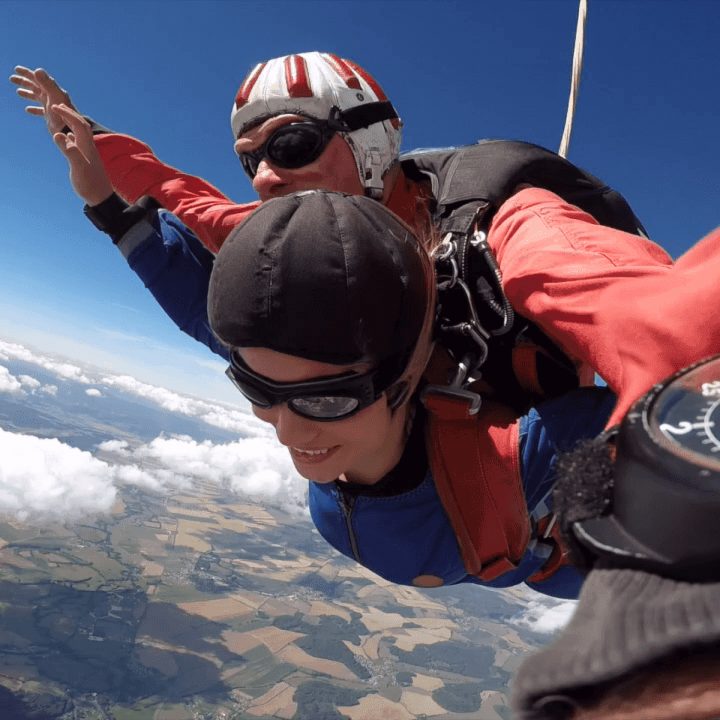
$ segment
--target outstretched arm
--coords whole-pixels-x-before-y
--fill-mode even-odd
[[[608,425],[617,424],[632,403],[654,384],[691,363],[720,352],[720,315],[717,311],[717,278],[720,273],[720,230],[714,232],[680,258],[674,266],[662,249],[643,238],[599,225],[591,217],[547,191],[535,188],[521,191],[503,205],[493,221],[489,237],[501,266],[506,293],[515,308],[542,327],[568,354],[585,362],[603,377],[619,398]]]
[[[604,318],[622,318],[628,331],[619,339],[617,354],[625,375],[623,392],[610,420],[610,425],[619,423],[634,401],[643,395],[655,384],[692,363],[720,353],[720,314],[718,310],[720,266],[720,227],[699,242],[678,259],[669,277],[651,275],[637,279],[629,293],[620,287],[610,287],[601,298]]]
[[[169,213],[151,211],[134,223],[115,240],[130,266],[178,328],[223,357],[227,357],[227,349],[212,335],[207,316],[207,293],[214,257],[184,225]],[[96,148],[89,123],[74,110],[64,105],[50,107],[50,113],[69,126],[69,133],[56,132],[53,139],[70,164],[70,178],[76,192],[89,205],[102,207],[113,192]],[[131,207],[128,220],[119,224],[124,228],[135,219]]]
[[[236,204],[210,183],[161,162],[147,145],[129,136],[115,133],[92,122],[94,139],[111,182],[116,192],[131,203],[146,195],[154,197],[159,203],[182,219],[211,251],[216,252],[232,229],[241,222],[258,206],[259,202]],[[36,103],[25,108],[29,114],[45,117],[52,135],[63,127],[54,124],[49,109],[52,105],[62,104],[75,109],[67,92],[42,68],[32,70],[19,65],[10,80],[18,87],[18,96]]]
[[[109,207],[116,217],[116,232],[109,231],[129,264],[168,315],[179,328],[223,357],[227,357],[227,349],[212,335],[207,318],[207,290],[214,257],[186,227],[170,214],[142,208],[129,208],[123,213],[122,202],[115,195],[94,142],[90,124],[73,109],[64,104],[46,106],[44,113],[49,127],[62,127],[66,130],[54,132],[53,139],[58,148],[68,161],[72,186],[80,198],[95,209]]]
[[[494,218],[488,237],[502,271],[505,291],[514,308],[525,317],[533,321],[571,357],[591,367],[621,397],[630,381],[619,349],[628,341],[643,345],[646,339],[652,346],[653,340],[642,329],[645,320],[639,316],[630,318],[600,299],[611,288],[632,298],[639,279],[654,277],[662,281],[671,277],[672,261],[662,249],[645,238],[600,225],[590,216],[549,191],[538,188],[523,189],[504,203]],[[656,310],[648,305],[644,310],[647,321]]]

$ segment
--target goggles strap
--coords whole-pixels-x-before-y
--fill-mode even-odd
[[[397,119],[398,115],[390,101],[383,101],[364,104],[338,113],[336,117],[344,126],[343,130],[350,132],[387,120]],[[332,125],[333,117],[329,121]]]

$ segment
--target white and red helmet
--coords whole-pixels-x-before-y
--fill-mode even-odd
[[[401,121],[379,85],[366,71],[351,61],[327,53],[309,52],[278,57],[257,65],[245,79],[236,96],[231,115],[231,125],[235,139],[253,126],[270,117],[290,113],[339,124],[340,132],[353,152],[361,182],[369,196],[382,198],[384,174],[398,158],[401,138]]]

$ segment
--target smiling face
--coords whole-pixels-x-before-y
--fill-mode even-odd
[[[296,169],[281,168],[274,165],[266,158],[261,161],[256,174],[252,181],[253,187],[262,201],[300,191],[316,189],[323,189],[357,195],[364,194],[354,157],[347,143],[340,134],[335,134],[319,158],[308,165]],[[236,153],[248,152],[262,146],[276,129],[293,122],[306,122],[308,118],[300,115],[286,114],[273,117],[246,131],[236,141],[234,147]]]
[[[404,447],[407,406],[393,412],[389,409],[385,394],[379,400],[348,418],[329,422],[319,422],[299,416],[284,403],[268,408],[253,407],[254,414],[260,419],[273,425],[279,441],[288,448],[295,467],[302,476],[315,482],[328,483],[338,478],[373,485],[398,463]],[[238,351],[243,360],[252,371],[276,382],[300,382],[333,376],[350,371],[364,373],[370,369],[369,364],[339,365],[309,360],[263,348],[244,348]]]

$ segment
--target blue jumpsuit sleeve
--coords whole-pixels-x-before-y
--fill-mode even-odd
[[[528,509],[532,514],[541,502],[551,503],[550,492],[555,481],[555,466],[557,455],[570,450],[581,440],[595,437],[602,432],[616,401],[615,395],[606,387],[582,388],[541,404],[530,410],[520,421],[520,451],[523,483]]]
[[[207,312],[207,300],[209,281],[215,257],[178,218],[166,211],[162,210],[135,224],[117,244],[129,265],[177,327],[226,360],[229,356],[228,348],[217,339],[210,328]]]
[[[596,438],[603,430],[616,402],[616,397],[607,387],[583,388],[539,405],[520,420],[520,449],[523,484],[529,513],[538,518],[552,511],[552,490],[556,479],[555,470],[557,456],[572,449],[580,440]],[[557,597],[575,598],[583,579],[579,572],[573,566],[564,566],[542,583],[526,582],[528,586],[540,592]]]

